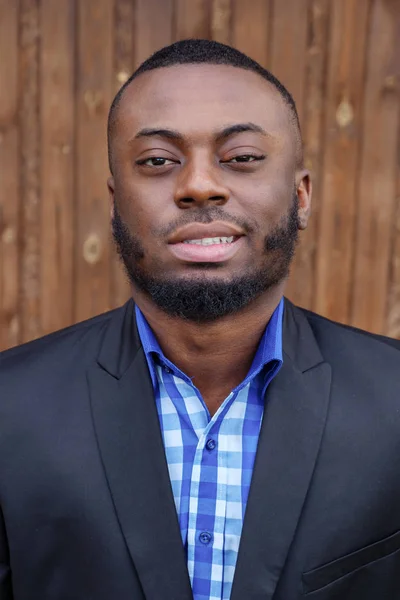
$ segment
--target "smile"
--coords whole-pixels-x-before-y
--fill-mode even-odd
[[[208,245],[214,245],[224,243],[232,243],[234,240],[234,236],[229,236],[231,237],[220,237],[206,238],[189,240],[185,240],[183,243],[189,244]]]
[[[180,260],[187,262],[211,263],[224,262],[232,258],[237,253],[244,243],[244,236],[231,236],[229,237],[219,237],[194,239],[186,240],[182,242],[175,243],[168,246],[174,256]]]

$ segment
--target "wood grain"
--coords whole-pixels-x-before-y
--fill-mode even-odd
[[[252,0],[247,3],[240,0],[235,0],[232,9],[233,13],[232,20],[232,44],[237,48],[258,62],[266,68],[270,57],[270,31],[272,23],[272,4],[270,0]]]
[[[398,170],[399,174],[397,184],[396,209],[393,231],[390,265],[390,277],[387,301],[387,316],[384,330],[381,332],[391,337],[400,339],[400,135],[399,137]]]
[[[306,166],[311,170],[314,184],[313,211],[308,229],[302,233],[286,293],[292,300],[329,318],[400,338],[400,0],[156,0],[0,0],[0,350],[120,305],[129,297],[129,287],[112,246],[110,231],[110,208],[107,189],[106,119],[113,96],[137,66],[157,49],[183,38],[209,38],[236,46],[281,78],[297,102],[303,134]]]
[[[113,5],[107,0],[88,0],[78,3],[78,49],[76,137],[77,141],[76,188],[77,209],[75,247],[75,266],[76,270],[74,320],[82,320],[107,310],[111,305],[109,295],[110,287],[111,251],[109,235],[110,227],[109,223],[110,213],[106,183],[108,175],[108,165],[106,147],[106,125],[108,110],[113,94]]]
[[[212,0],[211,11],[211,35],[213,40],[226,44],[231,44],[232,32],[231,33],[232,25],[232,0]]]
[[[42,332],[40,318],[40,227],[41,196],[40,191],[40,130],[39,43],[40,35],[39,0],[20,0],[20,59],[19,63],[20,85],[20,107],[19,116],[21,141],[20,146],[20,155],[21,227],[21,277],[20,282],[21,336],[22,342],[38,337]]]
[[[116,94],[119,89],[127,80],[134,71],[135,15],[135,9],[133,0],[115,0],[114,52],[113,73],[113,94]],[[113,308],[121,305],[126,301],[130,294],[130,290],[125,273],[115,250],[113,246],[111,253],[110,294],[110,304]]]
[[[388,5],[384,0],[379,0],[374,3],[369,26],[366,83],[364,99],[361,163],[359,176],[355,247],[355,266],[351,294],[352,302],[351,321],[355,326],[377,332],[381,331],[385,328],[387,302],[383,291],[388,289],[391,242],[391,234],[394,222],[397,178],[397,150],[400,110],[400,92],[392,83],[398,74],[394,71],[394,55],[400,20],[400,2],[397,2],[397,10],[389,10]]]
[[[0,221],[0,348],[6,348],[20,343],[21,313],[19,306],[19,285],[20,281],[19,262],[20,253],[19,242],[20,233],[19,212],[20,207],[19,172],[19,134],[18,111],[18,31],[19,3],[12,0],[0,0],[0,56],[8,59],[0,61]]]
[[[341,322],[350,322],[350,296],[354,250],[354,240],[356,209],[357,179],[360,160],[365,62],[368,18],[371,4],[368,0],[338,0],[331,4],[330,37],[326,100],[327,104],[324,125],[325,146],[322,179],[322,190],[323,200],[321,204],[315,291],[316,292],[315,307],[317,311]]]
[[[41,0],[41,59],[40,68],[42,97],[40,114],[41,132],[41,211],[40,215],[41,275],[40,313],[42,332],[47,333],[58,327],[67,326],[73,322],[73,252],[74,230],[74,158],[75,154],[74,133],[74,16],[74,4],[67,0],[58,0],[57,4],[51,0]]]
[[[311,23],[308,14],[308,0],[289,0],[283,3],[278,0],[274,0],[271,7],[273,18],[271,34],[270,69],[288,89],[294,98],[302,127],[305,128],[305,117],[306,81],[309,55],[307,44],[308,27],[317,27],[319,50],[323,54],[323,44],[319,30],[321,27],[321,23],[316,23],[315,12],[311,14]],[[312,279],[313,267],[310,262],[312,251],[312,236],[305,233],[300,235],[300,240],[292,268],[298,276],[290,278],[287,287],[287,293],[290,298],[295,298],[298,303],[304,306],[309,306],[309,296],[313,283]],[[287,18],[288,13],[292,13],[292,20]],[[315,114],[313,118],[319,118]]]
[[[303,94],[304,102],[303,106],[302,131],[304,149],[305,167],[310,171],[313,189],[312,194],[312,211],[307,229],[301,232],[298,246],[292,268],[293,275],[289,280],[287,288],[287,295],[303,307],[315,308],[316,265],[318,246],[318,235],[319,213],[321,202],[321,180],[323,145],[324,141],[323,133],[323,122],[325,111],[326,85],[326,71],[328,51],[328,33],[330,10],[330,0],[312,0],[309,5],[304,89]]]
[[[400,125],[398,131],[396,178],[396,183],[395,216],[393,225],[392,242],[390,252],[390,270],[388,291],[387,298],[387,310],[385,326],[383,331],[386,335],[400,339]],[[390,80],[392,90],[400,94],[400,17],[399,0],[386,0],[385,7],[392,12],[396,28],[395,31],[392,59],[390,63],[390,71],[393,76]],[[384,289],[382,293],[384,296]]]
[[[164,0],[161,2],[158,0],[137,0],[136,5],[135,53],[135,65],[136,67],[157,50],[173,42],[172,32],[173,18],[173,0]]]
[[[209,0],[193,0],[189,2],[186,0],[175,0],[175,21],[173,29],[173,36],[174,40],[194,38],[209,38],[211,33],[211,25],[210,21],[211,15],[210,11],[211,5]]]
[[[269,66],[272,71],[290,91],[296,102],[297,109],[301,123],[303,119],[305,92],[305,73],[307,60],[308,0],[287,0],[283,2],[279,0],[273,0],[272,7],[273,21],[271,33],[271,45]],[[291,19],[287,18],[290,13]]]

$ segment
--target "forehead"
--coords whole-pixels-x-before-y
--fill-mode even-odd
[[[226,124],[249,122],[255,122],[273,135],[290,137],[292,125],[290,108],[273,85],[256,73],[240,68],[224,65],[195,65],[189,64],[156,69],[143,73],[126,88],[117,111],[117,137],[131,136],[136,130],[146,127],[170,127],[187,135],[194,133],[204,134],[221,128]]]

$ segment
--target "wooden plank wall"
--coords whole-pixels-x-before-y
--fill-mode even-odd
[[[0,348],[7,348],[120,305],[128,295],[128,288],[110,242],[107,190],[106,115],[113,96],[135,67],[153,51],[175,40],[190,37],[205,37],[235,45],[273,71],[288,87],[296,99],[301,120],[308,165],[314,176],[314,215],[309,228],[302,236],[287,292],[297,303],[337,320],[400,339],[400,0],[0,0]]]

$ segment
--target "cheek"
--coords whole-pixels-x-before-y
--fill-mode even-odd
[[[245,211],[258,226],[262,232],[268,231],[277,224],[283,216],[287,214],[293,198],[293,189],[286,184],[279,181],[265,181],[265,180],[251,189],[248,188],[246,193],[241,193],[241,204]]]
[[[154,191],[149,190],[148,186],[138,185],[129,185],[131,186],[121,187],[116,194],[116,201],[118,203],[122,217],[133,233],[142,237],[148,237],[151,233],[151,229],[157,229],[162,221],[168,205],[167,201]]]

